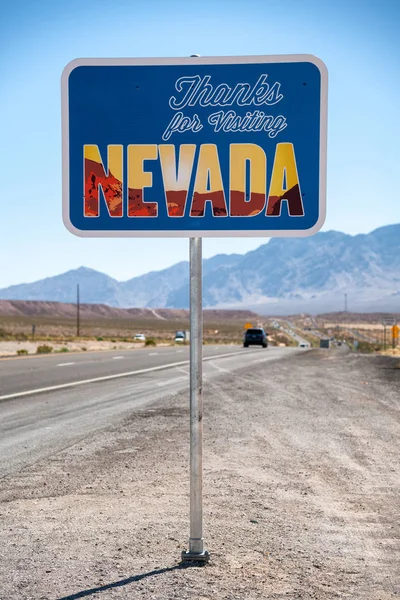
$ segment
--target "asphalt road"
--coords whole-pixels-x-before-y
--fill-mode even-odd
[[[176,363],[182,363],[189,360],[189,347],[185,346],[181,348],[173,347],[150,348],[96,352],[69,353],[41,356],[10,358],[0,360],[0,401],[12,395],[38,389],[61,385],[84,380],[113,376]],[[203,346],[203,353],[204,358],[225,354],[234,354],[245,351],[241,346]],[[269,348],[268,352],[275,352],[274,348]]]
[[[50,356],[0,361],[0,477],[15,471],[42,458],[49,456],[101,429],[117,422],[131,412],[159,399],[182,390],[188,393],[189,385],[189,348],[158,348],[160,349],[77,354],[68,356]],[[216,347],[204,346],[203,380],[213,379],[227,372],[246,367],[250,375],[256,365],[289,356],[299,349],[269,347],[269,348]]]

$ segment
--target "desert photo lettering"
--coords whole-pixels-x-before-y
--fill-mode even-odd
[[[102,211],[107,210],[110,217],[157,217],[160,202],[165,201],[168,217],[204,217],[207,203],[211,204],[213,217],[251,217],[264,213],[268,217],[280,216],[283,205],[291,217],[300,217],[304,215],[304,209],[294,147],[292,143],[277,143],[274,156],[268,156],[259,144],[238,144],[229,145],[229,186],[224,186],[218,150],[216,144],[183,144],[176,149],[173,144],[129,144],[125,151],[123,145],[108,145],[107,156],[102,156],[97,145],[85,145],[83,150],[84,158],[84,217],[98,217]],[[163,200],[152,192],[154,169],[161,170],[164,194]],[[273,163],[271,179],[267,182],[267,159]],[[124,185],[123,177],[125,156],[127,164],[127,180]]]

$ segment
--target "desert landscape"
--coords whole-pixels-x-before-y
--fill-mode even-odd
[[[145,345],[173,345],[176,331],[189,329],[189,311],[182,309],[121,309],[99,304],[80,304],[79,309],[79,323],[77,305],[66,303],[34,301],[0,301],[0,355],[30,354],[36,353],[38,348],[45,345],[55,352],[102,350],[122,348],[137,348]],[[250,323],[254,326],[264,326],[267,319],[250,311],[212,310],[203,310],[203,329],[204,343],[223,344],[241,344],[245,324]],[[290,338],[277,332],[277,339],[270,342],[290,344]],[[139,333],[145,334],[146,341],[135,341],[134,336]]]
[[[102,304],[79,304],[68,303],[36,301],[0,300],[0,357],[41,353],[89,351],[141,348],[144,344],[162,346],[173,345],[176,330],[189,330],[189,311],[185,309],[117,308]],[[245,327],[250,324],[254,327],[263,327],[268,332],[270,345],[298,346],[298,341],[289,331],[310,343],[310,347],[319,347],[320,339],[324,337],[334,338],[354,346],[354,341],[359,351],[399,353],[398,345],[393,343],[391,327],[383,325],[383,320],[391,318],[396,322],[400,322],[400,314],[374,313],[347,313],[343,312],[314,315],[302,314],[283,317],[261,315],[249,310],[228,310],[204,309],[203,314],[203,340],[205,344],[241,344]],[[134,336],[139,333],[145,334],[146,342],[135,340]]]

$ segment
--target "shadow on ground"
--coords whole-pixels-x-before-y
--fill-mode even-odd
[[[174,566],[158,569],[138,575],[133,576],[94,588],[79,591],[70,595],[58,598],[57,600],[75,600],[112,589],[122,587],[149,577],[162,574],[172,571],[186,569],[192,567],[204,566],[204,562],[190,561],[184,561]]]

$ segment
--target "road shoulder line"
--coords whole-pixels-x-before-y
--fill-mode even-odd
[[[41,388],[0,396],[0,402],[26,396],[69,388],[82,385],[104,381],[125,377],[133,376],[185,365],[189,364],[189,359],[184,361],[176,362],[149,368],[110,375],[87,379]],[[203,358],[203,361],[213,360],[228,357],[249,353],[248,352],[234,352]]]

